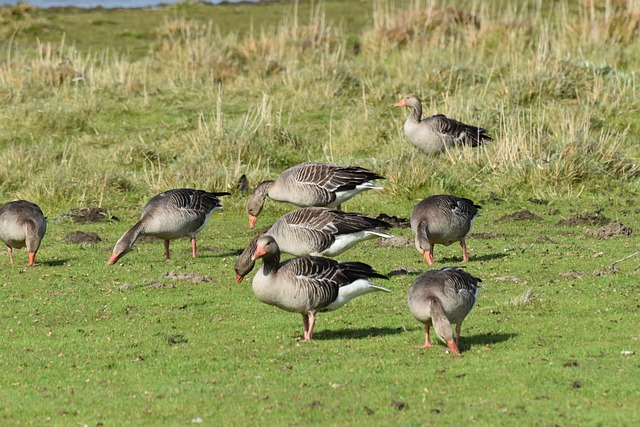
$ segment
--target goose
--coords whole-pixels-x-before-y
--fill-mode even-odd
[[[327,207],[340,209],[340,205],[362,191],[374,189],[379,190],[383,188],[368,181],[376,179],[383,179],[383,177],[364,168],[356,166],[337,166],[332,164],[311,162],[297,165],[286,170],[275,180],[264,181],[259,184],[247,200],[246,209],[249,219],[249,226],[253,228],[267,196],[273,200],[291,203],[300,207]]]
[[[387,279],[387,277],[377,272],[369,265],[359,262],[340,262],[322,257],[299,257],[280,263],[280,249],[275,239],[267,234],[257,239],[256,250],[251,259],[254,261],[262,257],[263,262],[259,271],[254,277],[252,287],[254,294],[258,300],[266,304],[275,306],[286,311],[301,313],[303,320],[304,340],[308,341],[312,339],[317,312],[337,310],[354,298],[364,294],[377,291],[391,292],[385,288],[374,284],[368,279],[373,277]]]
[[[470,200],[450,195],[434,195],[424,199],[414,207],[410,220],[411,228],[415,236],[415,247],[422,254],[429,265],[434,264],[433,249],[435,244],[442,244],[447,246],[454,242],[459,241],[463,254],[463,262],[467,262],[469,258],[465,238],[471,228],[473,221],[481,207]]]
[[[334,257],[341,254],[361,241],[376,238],[392,238],[393,236],[380,230],[392,227],[389,223],[360,214],[344,212],[327,208],[309,207],[299,209],[284,215],[280,218],[269,228],[264,230],[253,239],[241,255],[237,258],[235,266],[236,274],[236,283],[240,282],[244,276],[252,270],[253,264],[250,258],[256,248],[256,241],[262,235],[267,234],[274,238],[279,245],[280,251],[296,256],[317,256]]]
[[[493,139],[487,133],[486,129],[465,124],[440,114],[422,119],[422,106],[420,98],[413,93],[405,96],[393,106],[411,108],[411,112],[404,125],[404,134],[408,141],[417,148],[428,154],[436,154],[442,152],[451,147],[466,145],[474,147],[485,144]]]
[[[13,254],[13,249],[26,247],[28,254],[28,265],[31,266],[35,265],[35,257],[46,231],[46,219],[42,211],[38,205],[24,200],[16,200],[0,206],[0,240],[6,244],[11,265],[14,263]]]
[[[423,273],[416,278],[409,288],[407,297],[409,309],[414,318],[424,324],[426,336],[424,345],[417,347],[422,348],[432,347],[429,336],[429,331],[432,324],[439,339],[443,341],[454,354],[459,354],[459,343],[462,323],[473,307],[479,291],[482,287],[477,284],[482,280],[457,267],[446,267],[439,270],[430,270]],[[456,338],[453,337],[452,324],[456,324]]]
[[[169,244],[170,240],[186,236],[190,237],[193,257],[197,257],[196,235],[206,224],[213,212],[223,208],[218,197],[231,194],[226,192],[211,192],[186,188],[167,190],[151,198],[145,205],[140,219],[136,224],[123,234],[114,247],[113,253],[106,264],[110,265],[115,263],[123,256],[131,250],[136,240],[141,236],[147,235],[156,237],[164,240],[165,256],[166,261],[170,259]]]

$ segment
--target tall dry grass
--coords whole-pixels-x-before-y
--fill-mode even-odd
[[[175,16],[160,26],[145,58],[132,61],[124,51],[80,52],[63,36],[58,44],[39,44],[34,51],[13,42],[0,66],[0,99],[8,106],[0,114],[4,125],[0,133],[0,184],[2,199],[22,197],[61,207],[71,204],[117,204],[129,198],[137,200],[169,187],[190,186],[222,190],[232,188],[243,172],[254,182],[276,175],[286,167],[308,160],[354,163],[375,169],[387,177],[389,193],[415,197],[433,192],[452,192],[467,195],[489,192],[557,197],[615,187],[638,189],[638,166],[636,80],[638,41],[638,12],[634,2],[584,2],[573,8],[543,1],[531,8],[524,3],[500,8],[491,3],[432,1],[397,2],[375,1],[369,26],[357,34],[347,34],[337,20],[328,18],[322,3],[312,8],[309,17],[299,16],[294,2],[291,14],[269,28],[252,28],[245,34]],[[426,114],[443,113],[462,121],[488,128],[495,142],[483,148],[454,150],[437,157],[423,156],[405,142],[400,129],[408,113],[390,107],[399,96],[410,91],[422,96]]]

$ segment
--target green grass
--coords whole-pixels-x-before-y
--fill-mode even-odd
[[[209,6],[189,3],[155,10],[38,10],[23,6],[0,9],[0,203],[22,197],[40,205],[48,218],[48,229],[34,268],[27,268],[24,250],[16,250],[14,266],[0,253],[0,306],[4,333],[0,346],[0,425],[185,425],[201,419],[203,425],[637,425],[640,421],[638,275],[638,243],[640,224],[637,77],[640,46],[637,32],[638,12],[630,2],[579,2],[568,6],[555,2],[435,2],[432,13],[423,13],[432,2],[339,2]],[[305,160],[358,164],[385,175],[384,192],[369,192],[345,204],[352,211],[408,217],[414,204],[430,194],[447,193],[470,198],[484,207],[468,240],[471,253],[468,271],[484,280],[480,300],[463,326],[462,358],[444,353],[442,344],[424,351],[410,347],[424,340],[423,328],[406,309],[406,288],[427,266],[412,245],[389,249],[368,241],[342,255],[341,260],[364,260],[391,278],[380,283],[393,293],[365,295],[335,313],[320,313],[313,342],[301,343],[301,317],[261,304],[252,295],[249,276],[241,285],[234,284],[233,262],[252,236],[239,193],[224,198],[225,211],[214,215],[199,237],[200,257],[192,260],[187,240],[172,242],[172,261],[164,262],[161,242],[142,243],[115,266],[105,265],[115,241],[136,221],[146,200],[161,191],[182,186],[231,191],[244,172],[253,185]],[[455,151],[433,158],[415,152],[400,131],[407,113],[390,106],[408,91],[422,95],[426,114],[440,113],[487,128],[495,141],[487,147]],[[603,240],[589,234],[597,225],[557,226],[558,221],[601,210],[601,214],[634,229],[635,235]],[[65,213],[77,207],[103,207],[121,221],[75,225]],[[455,245],[434,250],[437,266],[460,264],[460,248]],[[67,233],[78,230],[98,232],[103,241],[95,245],[66,243]],[[258,226],[270,224],[292,207],[269,202]],[[211,276],[210,282],[195,283],[164,277],[170,272]],[[542,218],[534,221],[497,220],[525,208]],[[410,230],[393,228],[393,235],[411,238]]]
[[[469,242],[472,257],[467,270],[484,279],[480,300],[463,326],[462,358],[446,354],[441,343],[426,351],[410,347],[424,340],[423,328],[406,309],[406,288],[426,265],[412,245],[388,250],[370,241],[349,251],[341,259],[366,260],[392,278],[383,282],[393,293],[368,295],[355,300],[337,312],[320,314],[313,342],[301,343],[301,317],[260,303],[251,295],[250,276],[240,285],[234,284],[233,261],[250,236],[239,198],[229,197],[226,210],[214,216],[199,238],[200,257],[191,259],[188,240],[172,242],[172,261],[164,262],[161,242],[142,243],[115,266],[105,265],[114,241],[138,216],[134,211],[114,211],[120,222],[77,225],[65,217],[49,217],[50,226],[35,268],[26,268],[25,251],[19,251],[14,266],[9,266],[7,255],[0,257],[4,335],[1,345],[3,424],[82,424],[181,425],[199,417],[205,424],[256,425],[292,424],[375,425],[455,424],[459,423],[549,425],[633,425],[640,417],[636,403],[638,366],[637,355],[623,356],[621,351],[638,351],[638,257],[608,267],[638,249],[635,238],[599,240],[584,233],[598,226],[556,226],[559,220],[605,208],[601,214],[637,229],[639,217],[622,214],[639,209],[620,199],[584,201],[574,206],[485,201]],[[94,246],[68,244],[63,238],[73,230],[96,231],[104,241]],[[459,264],[459,247],[436,247],[437,266]],[[526,208],[542,218],[538,221],[496,221],[505,214]],[[194,283],[163,277],[168,272],[209,275],[211,282]],[[377,213],[378,205],[365,195],[348,208]],[[265,225],[287,209],[271,202],[260,220]],[[390,205],[384,212],[407,216],[411,208],[408,200],[402,210]],[[410,238],[409,229],[395,229],[393,234]]]

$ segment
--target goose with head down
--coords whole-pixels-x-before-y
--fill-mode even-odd
[[[468,145],[474,147],[485,144],[492,140],[484,128],[468,125],[440,114],[422,119],[422,104],[418,95],[410,94],[405,96],[393,106],[411,108],[411,112],[406,121],[403,128],[406,139],[414,146],[427,154],[437,154],[453,147]]]
[[[482,280],[457,267],[446,267],[442,269],[426,271],[416,278],[409,288],[407,297],[409,309],[412,315],[425,326],[425,343],[418,348],[432,347],[429,334],[432,325],[438,338],[445,343],[454,354],[460,354],[459,348],[460,344],[461,324],[474,306],[478,293],[481,288],[478,284]],[[456,335],[455,340],[452,331],[452,324],[456,324]]]
[[[257,239],[255,252],[251,259],[255,261],[262,257],[263,263],[253,280],[252,289],[257,299],[266,304],[273,305],[286,311],[301,313],[303,319],[304,337],[305,342],[312,339],[317,312],[336,310],[358,296],[368,293],[378,291],[391,292],[387,289],[373,284],[369,278],[387,278],[366,264],[359,262],[340,262],[322,257],[299,257],[280,263],[280,250],[277,243],[271,236],[266,235]]]
[[[362,214],[343,212],[327,208],[309,207],[299,209],[284,215],[280,218],[269,228],[264,230],[253,239],[237,259],[235,266],[237,284],[253,267],[253,263],[250,259],[256,248],[256,242],[259,237],[265,234],[272,236],[279,245],[280,251],[296,256],[321,256],[334,257],[341,254],[363,240],[394,237],[382,230],[392,227],[389,223]]]
[[[223,209],[218,197],[231,194],[226,192],[211,192],[186,188],[167,190],[153,197],[145,205],[140,220],[126,232],[122,236],[115,245],[112,255],[107,263],[112,265],[132,249],[135,242],[140,236],[148,235],[164,240],[165,256],[166,261],[170,259],[169,244],[171,240],[187,236],[190,237],[193,258],[197,256],[196,236],[206,224],[214,211]]]
[[[463,262],[469,261],[469,257],[465,239],[471,228],[473,221],[481,207],[469,199],[448,195],[434,195],[424,199],[414,207],[410,220],[411,228],[415,236],[415,247],[422,254],[429,265],[434,264],[433,249],[435,244],[442,244],[447,246],[459,240],[463,255]]]
[[[362,191],[382,188],[369,181],[377,179],[383,179],[383,177],[367,169],[357,166],[339,166],[331,164],[310,162],[298,165],[288,169],[281,173],[277,179],[264,181],[257,186],[247,201],[246,206],[250,227],[253,228],[265,202],[267,196],[273,200],[288,202],[301,207],[327,207],[340,209],[340,205]]]
[[[16,200],[0,206],[0,240],[6,244],[11,265],[14,263],[13,254],[13,249],[26,247],[29,260],[28,264],[31,266],[35,265],[35,257],[46,231],[46,219],[42,211],[38,205],[24,200]]]

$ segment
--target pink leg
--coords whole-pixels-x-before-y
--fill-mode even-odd
[[[468,262],[470,258],[468,253],[466,243],[464,239],[460,241],[460,245],[462,249],[463,255],[463,262]]]
[[[428,348],[432,347],[432,344],[430,342],[429,332],[431,324],[430,323],[426,323],[428,324],[425,324],[425,341],[424,345],[420,346],[415,346],[413,347],[420,348]]]
[[[309,326],[309,318],[307,314],[306,313],[302,313],[303,323],[304,335],[305,341],[308,334]]]
[[[310,341],[312,338],[314,325],[315,323],[315,313],[309,313],[309,322],[308,329],[305,334],[305,341]]]
[[[29,261],[29,266],[31,266],[35,265],[35,257],[36,253],[34,252],[30,252],[28,253]]]
[[[426,260],[429,265],[433,265],[435,262],[433,258],[433,247],[429,250],[424,251],[423,255],[425,260]]]
[[[460,344],[461,327],[461,323],[460,323],[456,325],[456,337],[455,342],[458,347]]]
[[[191,238],[192,253],[192,257],[197,257],[197,253],[196,238],[194,237]]]
[[[165,255],[165,259],[168,260],[170,259],[170,255],[169,248],[170,241],[168,240],[164,240]]]
[[[10,263],[13,264],[14,264],[14,261],[12,253],[13,250],[12,247],[8,246],[7,248],[10,260]]]

